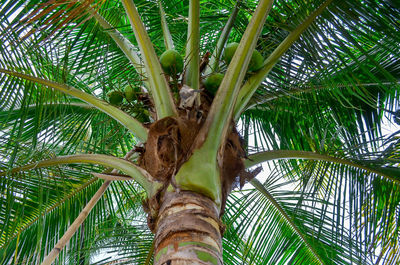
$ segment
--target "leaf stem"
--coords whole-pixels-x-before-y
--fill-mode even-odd
[[[136,8],[132,0],[122,0],[123,5],[127,14],[139,46],[142,57],[145,65],[148,81],[150,85],[149,89],[153,97],[157,114],[157,118],[161,119],[168,116],[177,116],[177,112],[173,98],[169,88],[169,86],[163,72],[159,61],[147,32]]]
[[[104,101],[99,99],[94,96],[77,89],[64,84],[59,83],[52,81],[40,78],[29,75],[0,68],[0,73],[3,73],[31,81],[53,88],[71,96],[78,98],[94,106],[101,111],[113,118],[137,136],[141,141],[145,142],[147,139],[147,129],[140,122],[121,110]]]
[[[155,180],[147,171],[143,169],[131,162],[127,160],[107,155],[97,154],[79,154],[81,155],[59,156],[52,159],[38,161],[38,162],[11,169],[12,170],[0,172],[0,176],[4,176],[9,173],[16,173],[21,171],[25,171],[38,168],[54,166],[65,164],[95,164],[113,168],[117,169],[132,177],[132,179],[139,183],[145,190],[148,196],[151,197],[156,194],[159,190],[161,188],[162,184]]]
[[[236,51],[214,99],[207,118],[198,136],[196,145],[198,147],[202,145],[207,149],[217,151],[220,147],[230,125],[234,106],[241,84],[243,80],[254,49],[258,38],[268,14],[273,4],[273,0],[262,0],[259,3]],[[204,144],[200,142],[205,139]]]
[[[268,191],[264,186],[264,185],[254,178],[250,182],[255,188],[265,196],[276,209],[280,214],[289,224],[294,230],[297,235],[301,238],[311,252],[321,264],[325,264],[324,263],[321,258],[313,247],[308,241],[305,236],[298,227],[289,216],[286,212],[270,193]]]
[[[149,85],[146,79],[146,74],[145,70],[140,61],[140,58],[137,53],[137,48],[126,38],[107,21],[92,7],[88,6],[87,8],[89,13],[91,14],[115,42],[118,46],[124,53],[129,60],[135,68],[138,74],[144,77],[144,84],[148,89]]]
[[[286,150],[275,150],[271,151],[266,151],[250,155],[249,156],[245,163],[246,168],[248,168],[263,162],[280,159],[302,159],[319,160],[326,161],[339,164],[346,165],[356,168],[362,169],[367,171],[384,177],[393,182],[400,183],[400,179],[397,179],[384,170],[386,168],[377,169],[367,166],[360,164],[355,161],[350,160],[317,153],[308,151]]]
[[[110,184],[112,180],[106,180],[78,216],[73,223],[67,230],[62,237],[44,260],[40,265],[50,265],[56,259],[60,252],[63,248],[70,240],[77,230],[82,224],[92,209],[96,204]],[[135,152],[131,151],[129,151],[122,160],[128,162],[127,159]],[[115,168],[110,172],[114,174],[117,173],[120,168],[113,165]]]
[[[240,7],[242,0],[238,0],[235,5],[226,24],[225,25],[219,38],[216,47],[211,56],[210,61],[206,68],[204,73],[206,76],[214,72],[218,71],[220,58],[222,53],[222,51],[227,41],[232,28],[236,19],[238,13],[240,9]]]
[[[69,227],[62,237],[59,240],[55,246],[45,258],[41,264],[42,265],[51,265],[57,257],[63,248],[69,241],[85,220],[93,208],[111,183],[111,181],[107,180],[102,185],[99,189],[84,208],[79,215],[75,220]]]
[[[171,34],[169,30],[168,25],[166,19],[166,15],[162,6],[161,0],[158,0],[159,7],[160,11],[161,22],[163,33],[165,46],[166,50],[174,49],[174,46]]]
[[[2,246],[3,247],[13,240],[15,238],[19,236],[22,232],[26,230],[32,225],[38,221],[39,219],[44,217],[44,216],[52,211],[80,192],[84,189],[91,185],[95,182],[98,181],[98,178],[94,177],[87,182],[86,182],[74,190],[59,201],[55,203],[55,204],[44,210],[45,211],[40,213],[42,214],[36,216],[33,220],[31,220],[18,228],[17,229],[14,233],[9,239],[8,241],[3,243]]]
[[[143,73],[143,69],[140,63],[140,57],[138,56],[136,47],[126,38],[107,21],[93,8],[89,6],[87,9],[88,11],[97,21],[115,42],[124,53],[139,73]]]
[[[298,87],[295,85],[288,85],[285,89],[289,89],[291,90],[276,92],[278,93],[272,93],[263,97],[261,101],[256,101],[251,98],[245,108],[246,109],[250,109],[254,108],[258,105],[262,104],[278,99],[286,97],[293,97],[297,94],[313,92],[319,90],[326,90],[334,88],[330,85],[318,85],[310,84],[303,87]],[[385,86],[394,85],[400,85],[400,81],[396,82],[392,82],[386,81],[387,82],[375,83],[359,83],[339,84],[335,84],[334,87],[337,88],[362,87],[366,87],[382,85],[387,85]]]
[[[187,62],[187,67],[185,75],[185,83],[193,89],[199,89],[199,64],[200,60],[199,53],[200,25],[200,7],[199,0],[189,0],[189,20],[187,37],[187,41],[185,61]]]
[[[195,140],[193,154],[181,167],[175,177],[176,183],[184,190],[190,190],[205,195],[213,200],[217,205],[221,205],[221,195],[220,166],[216,163],[223,161],[217,156],[219,148],[223,145],[230,123],[235,100],[253,51],[267,15],[272,5],[273,0],[261,0],[243,36],[237,51],[230,64],[226,74],[214,99],[206,120]]]
[[[245,108],[247,104],[259,86],[265,79],[268,75],[271,70],[280,59],[282,56],[293,44],[300,36],[314,21],[316,17],[322,13],[325,9],[333,0],[326,0],[323,4],[318,7],[307,19],[288,35],[285,39],[270,55],[264,62],[264,67],[261,69],[254,75],[248,79],[241,89],[235,105],[234,116],[236,122],[239,118],[241,113]]]

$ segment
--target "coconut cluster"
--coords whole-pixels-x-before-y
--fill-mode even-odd
[[[107,95],[109,103],[115,106],[118,106],[122,104],[124,98],[127,100],[125,101],[131,102],[138,98],[137,97],[137,96],[140,91],[136,88],[133,87],[129,85],[127,85],[126,87],[125,85],[124,91],[114,90],[110,91]]]
[[[167,49],[160,57],[160,64],[164,72],[167,76],[171,77],[176,81],[179,74],[183,73],[184,63],[183,58],[178,51],[171,49]],[[115,106],[120,106],[125,98],[127,102],[133,102],[141,99],[137,98],[141,91],[127,84],[123,91],[113,90],[107,94],[109,103]],[[206,92],[213,97],[216,93],[224,77],[224,73],[214,72],[206,77],[203,82],[204,87]],[[260,52],[254,49],[248,67],[247,72],[252,73],[260,70],[263,66],[264,59]],[[237,42],[231,42],[225,48],[222,58],[226,65],[229,65],[233,58],[239,45]]]
[[[184,62],[182,56],[175,50],[169,49],[162,54],[160,58],[160,63],[165,74],[175,77],[183,71]],[[203,83],[205,88],[210,94],[215,95],[222,81],[224,74],[222,73],[213,73],[205,79]],[[255,72],[261,69],[263,66],[264,59],[258,50],[254,50],[251,57],[247,71],[248,72]],[[239,45],[240,44],[236,42],[232,42],[227,45],[224,50],[223,59],[228,66],[230,63]]]
[[[222,73],[213,73],[206,78],[204,82],[204,87],[213,95],[215,95],[221,83],[224,76]],[[264,57],[256,50],[254,50],[251,57],[247,71],[248,72],[255,72],[259,70],[263,67]],[[224,50],[223,59],[228,66],[231,61],[239,45],[239,43],[234,42],[227,45]]]

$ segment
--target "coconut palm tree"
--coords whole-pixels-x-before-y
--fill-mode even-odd
[[[270,0],[144,1],[140,0],[104,1],[81,0],[35,1],[8,0],[0,2],[0,191],[0,264],[398,264],[400,260],[400,199],[399,140],[395,125],[400,123],[399,102],[400,7],[397,1]],[[391,123],[392,132],[385,131]]]

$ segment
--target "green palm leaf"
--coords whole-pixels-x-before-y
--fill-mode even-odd
[[[287,1],[275,0],[265,23],[254,22],[263,27],[255,47],[272,67],[265,72],[242,73],[244,82],[229,85],[246,88],[255,80],[251,98],[236,111],[236,126],[243,139],[243,146],[249,158],[257,158],[257,153],[265,154],[248,163],[252,165],[272,159],[263,165],[265,171],[254,180],[255,186],[236,187],[229,195],[222,221],[225,227],[222,243],[224,264],[399,264],[400,212],[400,161],[399,120],[400,62],[399,7],[395,0],[331,1],[310,24],[292,45],[280,44],[316,10],[328,1]],[[225,42],[240,42],[259,1],[208,0],[194,1],[163,0],[157,1],[134,0],[127,3],[135,5],[144,27],[135,35],[121,1],[34,1],[9,0],[0,2],[0,72],[0,172],[10,172],[0,178],[0,264],[40,264],[103,183],[91,173],[106,173],[112,170],[98,165],[61,165],[10,174],[11,169],[55,157],[82,154],[97,154],[122,157],[132,150],[138,151],[130,161],[143,166],[141,155],[149,126],[159,118],[178,113],[180,117],[194,115],[187,109],[179,109],[179,90],[185,83],[202,90],[204,80],[212,71],[227,72],[228,65],[222,60],[211,58],[212,65],[202,65],[214,51],[219,58]],[[151,200],[136,182],[113,181],[54,264],[145,264],[153,261],[154,236],[149,228],[155,213],[141,206]],[[64,88],[73,87],[80,93],[108,102],[108,92],[117,91],[122,94],[127,86],[134,88],[134,99],[114,106],[103,112],[79,99],[42,85],[19,78],[17,73],[56,83]],[[172,42],[175,50],[186,55],[185,74],[166,79],[160,67],[150,67]],[[210,149],[221,155],[218,145],[225,140],[225,135],[210,135],[206,125],[201,134],[214,140]],[[227,122],[215,120],[216,127],[230,128],[233,123],[230,113],[226,112]],[[239,104],[241,95],[225,93],[224,100]],[[211,107],[213,114],[223,107],[213,105],[201,110],[205,116]],[[190,53],[198,49],[194,56],[201,61],[190,61]],[[189,36],[193,30],[198,31],[200,39]],[[200,23],[195,23],[198,4]],[[173,182],[167,191],[177,188]],[[217,163],[214,157],[202,156]],[[127,118],[122,123],[119,114]]]

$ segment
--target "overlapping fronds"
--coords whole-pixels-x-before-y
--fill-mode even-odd
[[[400,262],[399,247],[400,186],[396,181],[400,160],[399,123],[400,55],[400,8],[395,1],[338,1],[334,0],[288,50],[260,85],[241,117],[239,127],[249,154],[266,150],[304,150],[348,160],[364,166],[384,170],[394,178],[389,179],[362,169],[325,161],[295,159],[274,161],[268,164],[272,172],[263,179],[264,192],[250,189],[240,193],[235,191],[228,200],[225,216],[224,259],[226,264],[396,264]],[[74,87],[105,101],[111,90],[122,91],[128,85],[137,88],[138,94],[148,92],[143,65],[134,65],[109,35],[110,30],[101,26],[86,8],[90,6],[137,48],[137,43],[122,5],[119,1],[34,1],[11,0],[0,2],[0,68],[31,75]],[[48,157],[80,153],[100,153],[123,157],[138,141],[136,137],[112,118],[78,99],[10,75],[0,74],[0,172]],[[48,169],[39,169],[0,178],[0,264],[34,264],[43,258],[102,183],[89,173],[105,170],[99,167],[70,165]],[[118,260],[127,264],[142,264],[151,259],[152,236],[147,228],[141,204],[143,191],[134,183],[113,183],[58,260],[56,264],[106,264]],[[292,31],[324,1],[285,1],[275,0],[256,47],[266,59]],[[200,5],[200,59],[207,52],[212,52],[236,2],[232,0],[201,0]],[[183,55],[187,45],[189,1],[163,0],[162,4],[175,49]],[[165,50],[158,1],[134,0],[157,56]],[[228,42],[240,40],[259,1],[241,1]],[[144,124],[155,119],[151,100],[135,102],[124,101],[118,108],[130,114]],[[219,70],[224,72],[228,66],[222,61]],[[389,123],[393,132],[386,132]],[[246,74],[245,81],[252,75]]]

